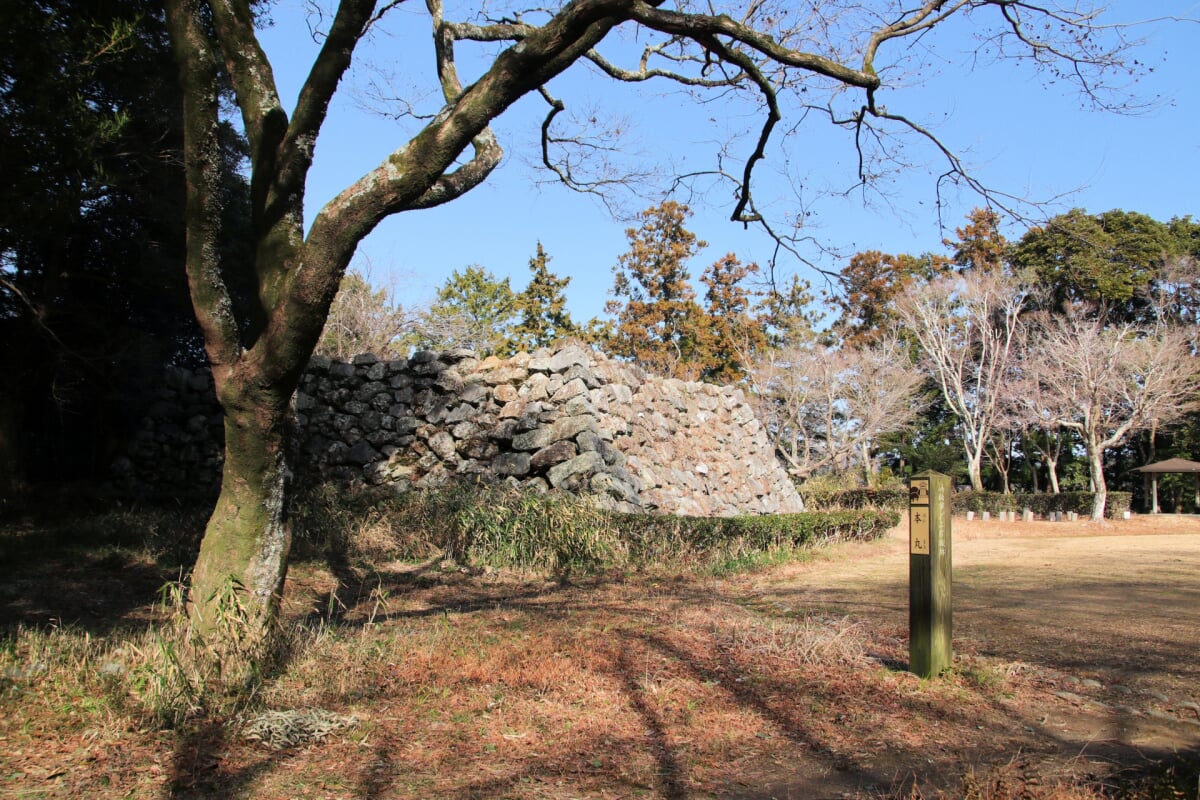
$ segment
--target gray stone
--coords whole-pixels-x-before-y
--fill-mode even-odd
[[[563,375],[564,380],[569,382],[577,379],[583,381],[587,389],[592,390],[599,388],[602,384],[600,380],[593,371],[582,365],[576,365],[569,368]]]
[[[409,360],[410,368],[415,365],[433,362],[438,360],[438,354],[430,350],[421,350],[412,354]]]
[[[561,486],[574,476],[590,474],[602,469],[604,465],[602,457],[594,451],[583,453],[565,462],[553,466],[546,475],[550,485],[556,488]]]
[[[572,416],[560,418],[548,427],[541,427],[518,434],[513,439],[513,447],[517,450],[538,450],[557,441],[573,438],[582,431],[594,428],[595,424],[595,419],[589,416]]]
[[[460,422],[451,429],[452,436],[457,440],[463,440],[475,436],[480,430],[478,425],[471,421],[466,420]]]
[[[493,427],[489,435],[492,438],[498,440],[511,440],[516,432],[518,421],[515,419],[502,419]]]
[[[541,471],[548,467],[561,463],[574,457],[579,453],[575,443],[569,440],[560,440],[541,449],[534,453],[530,460],[530,465],[533,470]]]
[[[346,462],[352,464],[361,466],[375,461],[380,460],[380,454],[367,440],[357,442],[346,455]]]
[[[503,367],[483,374],[482,378],[484,382],[490,385],[508,384],[518,384],[524,381],[528,376],[528,370],[520,367]]]
[[[500,451],[498,446],[493,442],[481,437],[475,437],[459,443],[458,450],[466,457],[470,459],[481,460],[489,460],[497,455]]]
[[[589,415],[594,417],[599,415],[597,410],[590,401],[586,394],[581,394],[570,398],[563,407],[563,413],[568,416]]]
[[[449,432],[439,431],[429,438],[429,447],[437,456],[443,460],[451,460],[456,458],[456,448],[454,439]]]
[[[530,470],[531,459],[529,453],[519,452],[502,453],[491,460],[491,468],[497,475],[512,476],[523,476],[528,474]]]
[[[448,424],[458,423],[472,418],[476,414],[477,410],[474,406],[466,403],[461,403],[448,413],[444,421]]]
[[[449,368],[439,374],[434,382],[436,387],[447,393],[454,394],[458,394],[464,390],[464,383],[462,378],[454,368]]]
[[[550,398],[551,402],[558,404],[563,403],[586,393],[587,388],[582,379],[576,378],[563,384]]]
[[[549,361],[549,372],[564,372],[574,365],[587,367],[591,360],[589,351],[577,346],[568,346],[554,354]]]
[[[486,387],[478,383],[473,382],[465,384],[459,394],[459,398],[462,402],[477,406],[487,399],[489,393]]]

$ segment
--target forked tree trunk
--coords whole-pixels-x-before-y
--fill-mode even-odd
[[[982,453],[977,451],[969,453],[968,460],[968,475],[973,490],[979,492],[983,491],[982,476]]]
[[[1048,471],[1048,477],[1052,494],[1060,494],[1061,492],[1057,471],[1058,461],[1057,457],[1052,458],[1047,455],[1046,460]]]
[[[220,494],[208,524],[191,582],[189,602],[191,621],[200,633],[230,634],[236,631],[221,630],[223,624],[245,626],[254,639],[267,632],[277,612],[286,573],[292,533],[288,516],[289,472],[288,451],[292,429],[288,398],[279,397],[280,391],[252,393],[234,388],[221,393],[225,416],[225,456]]]

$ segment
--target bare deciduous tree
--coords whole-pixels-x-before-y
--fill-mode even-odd
[[[1041,382],[1039,415],[1054,425],[1078,432],[1086,448],[1095,497],[1091,518],[1103,520],[1108,490],[1103,472],[1103,452],[1124,442],[1133,432],[1171,424],[1195,408],[1200,382],[1187,331],[1179,327],[1142,328],[1132,324],[1108,325],[1103,313],[1089,306],[1073,305],[1061,314],[1043,316],[1038,327],[1037,345],[1027,356]]]
[[[902,430],[920,413],[922,404],[916,399],[924,376],[910,364],[903,345],[893,337],[861,348],[837,348],[814,343],[794,345],[774,352],[761,360],[751,375],[760,414],[775,443],[777,451],[796,475],[802,479],[826,467],[845,473],[856,463],[863,468],[868,485],[875,475],[872,447],[881,435]]]
[[[415,315],[393,301],[388,290],[373,287],[366,276],[356,271],[350,271],[343,277],[315,352],[339,360],[347,360],[358,354],[369,353],[385,358],[403,357],[409,348],[404,339],[414,331]]]
[[[958,418],[968,465],[968,473],[973,489],[982,490],[981,467],[989,439],[1003,412],[1002,395],[1004,382],[1010,379],[1010,370],[1021,310],[1028,292],[1017,280],[998,274],[974,271],[962,276],[949,276],[913,287],[896,301],[895,308],[906,329],[916,337],[922,351],[922,363],[938,385],[948,406]]]

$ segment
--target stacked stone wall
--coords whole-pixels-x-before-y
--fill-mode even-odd
[[[569,345],[556,350],[479,360],[471,351],[419,352],[407,360],[383,361],[366,354],[349,363],[314,357],[295,397],[300,442],[297,463],[300,476],[349,483],[387,484],[401,491],[433,487],[457,479],[502,481],[540,491],[557,489],[595,496],[608,506],[626,511],[655,511],[703,516],[801,511],[801,501],[740,389],[659,378],[580,346]],[[221,424],[208,375],[173,371],[131,451],[118,470],[127,484],[155,494],[214,492],[219,478]]]

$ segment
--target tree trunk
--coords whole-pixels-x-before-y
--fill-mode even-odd
[[[979,492],[983,491],[983,487],[981,475],[982,454],[978,452],[971,452],[968,458],[968,470],[969,478],[973,490]]]
[[[1046,460],[1048,476],[1052,494],[1061,494],[1060,487],[1057,471],[1057,458],[1053,458],[1047,457]]]
[[[288,451],[292,430],[288,398],[280,398],[281,390],[253,392],[235,384],[221,393],[225,416],[225,456],[220,494],[206,530],[190,586],[189,607],[192,623],[201,635],[215,634],[223,641],[247,638],[264,642],[278,609],[287,567],[291,536],[288,514]],[[244,626],[244,631],[222,630],[230,625]],[[245,376],[228,379],[245,385]]]
[[[876,473],[874,461],[871,456],[870,447],[869,443],[865,442],[861,446],[866,486],[869,488],[874,488],[875,484]]]
[[[1107,490],[1103,470],[1103,450],[1097,446],[1091,446],[1088,453],[1090,472],[1090,478],[1094,495],[1094,499],[1091,519],[1098,521],[1103,520],[1104,516],[1107,496]]]
[[[24,449],[20,440],[22,412],[22,399],[13,385],[0,390],[0,510],[4,510],[8,505],[17,503],[23,483],[25,462],[23,456]]]

